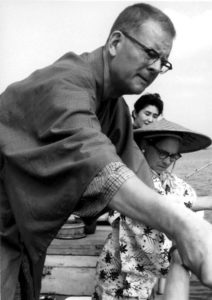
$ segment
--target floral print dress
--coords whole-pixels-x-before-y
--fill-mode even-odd
[[[110,214],[109,220],[112,226],[112,231],[106,241],[98,261],[96,270],[97,274],[97,282],[93,299],[111,300],[130,299],[148,299],[156,282],[158,277],[166,276],[169,268],[168,253],[172,243],[165,234],[159,231],[129,218],[121,215],[117,211]],[[172,194],[176,196],[185,196],[184,203],[187,207],[191,207],[192,203],[196,198],[196,194],[192,187],[175,175],[165,171],[160,177],[156,172],[152,171],[153,180],[156,191],[161,194]]]

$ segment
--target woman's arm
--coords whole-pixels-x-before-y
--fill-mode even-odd
[[[161,300],[188,300],[189,298],[189,289],[190,275],[188,271],[182,266],[182,262],[179,255],[177,250],[175,250],[172,255],[170,268],[166,281],[165,289],[164,294]]]

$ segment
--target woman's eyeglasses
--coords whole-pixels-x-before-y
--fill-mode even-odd
[[[152,144],[150,145],[158,152],[159,158],[163,160],[169,157],[170,161],[173,162],[181,158],[182,157],[180,153],[172,154],[171,154],[168,152],[157,147],[156,145]]]

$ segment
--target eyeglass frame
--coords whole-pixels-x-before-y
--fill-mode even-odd
[[[150,65],[154,63],[158,60],[160,59],[161,63],[161,70],[159,73],[163,74],[173,69],[172,63],[171,63],[167,60],[161,57],[159,53],[155,50],[152,48],[150,48],[141,43],[136,39],[130,35],[126,32],[121,30],[120,32],[127,38],[132,42],[137,45],[148,55],[149,59],[149,60],[153,60],[150,64]],[[168,68],[164,71],[162,71],[163,66],[164,67]],[[152,55],[156,56],[153,58],[151,58],[151,54]]]
[[[173,154],[171,154],[168,152],[162,149],[158,148],[155,144],[151,143],[149,143],[155,150],[156,148],[156,150],[158,154],[160,159],[164,160],[168,158],[169,156],[170,162],[174,162],[181,158],[183,156],[179,153]]]

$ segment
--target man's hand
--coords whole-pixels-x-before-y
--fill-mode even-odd
[[[188,267],[199,279],[203,284],[211,288],[212,288],[212,225],[203,219],[200,218],[193,213],[186,221],[183,226],[178,226],[176,238],[175,240],[184,265]]]

